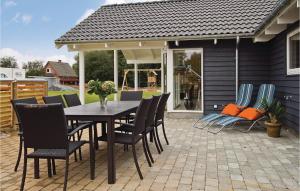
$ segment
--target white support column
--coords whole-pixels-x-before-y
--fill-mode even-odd
[[[136,62],[134,65],[134,88],[136,92],[138,89],[138,65]]]
[[[79,51],[79,97],[82,104],[85,104],[85,70],[84,57],[84,53],[83,51]]]
[[[161,93],[164,93],[164,49],[161,49]]]
[[[173,111],[174,107],[173,105],[174,103],[174,98],[173,91],[175,87],[174,88],[173,77],[174,79],[173,72],[173,53],[172,49],[168,49],[167,47],[167,92],[170,92],[170,97],[167,102],[167,110],[168,112]]]
[[[116,90],[118,91],[118,50],[114,50],[114,82]],[[114,96],[114,97],[115,102],[118,98],[116,93]]]

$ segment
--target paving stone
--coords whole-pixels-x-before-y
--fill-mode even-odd
[[[137,154],[144,180],[140,180],[134,164],[131,152],[123,152],[123,145],[116,145],[116,159],[117,179],[116,184],[111,185],[107,183],[106,143],[100,143],[100,150],[96,152],[96,178],[92,181],[89,177],[89,149],[86,144],[82,149],[83,161],[74,162],[74,156],[71,155],[68,185],[68,190],[73,191],[80,190],[84,191],[101,190],[119,191],[150,190],[156,191],[165,190],[175,191],[179,190],[226,191],[238,190],[257,191],[294,191],[299,190],[298,177],[299,169],[298,165],[299,159],[298,137],[283,131],[282,137],[278,139],[269,138],[264,131],[255,129],[246,134],[228,129],[217,135],[212,135],[203,130],[192,128],[193,120],[181,119],[166,119],[166,128],[169,139],[170,145],[165,144],[161,131],[159,131],[164,150],[161,154],[158,154],[154,144],[150,142],[150,147],[155,163],[149,168],[140,143],[137,147]],[[0,138],[0,151],[1,159],[0,190],[19,190],[22,172],[23,161],[21,161],[20,166],[17,172],[13,172],[18,146],[18,137],[16,132],[12,132],[10,137]],[[33,179],[33,161],[29,160],[25,189],[30,191],[41,190],[61,190],[64,182],[64,161],[56,161],[57,174],[51,178],[47,177],[47,167],[45,159],[40,162],[41,178]],[[84,132],[83,138],[87,138],[87,132]]]

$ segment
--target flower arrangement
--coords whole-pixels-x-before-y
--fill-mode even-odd
[[[106,97],[111,94],[116,93],[117,93],[114,82],[110,81],[104,81],[104,82],[97,80],[90,80],[88,83],[88,94],[93,94],[93,93],[99,96],[100,105],[103,107],[105,104],[106,106],[107,101]]]

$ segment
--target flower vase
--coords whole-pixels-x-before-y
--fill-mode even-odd
[[[107,98],[105,97],[99,96],[100,106],[101,108],[105,108],[107,104]]]

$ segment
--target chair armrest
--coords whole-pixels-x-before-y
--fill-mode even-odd
[[[78,126],[72,130],[72,131],[68,133],[68,136],[72,136],[73,135],[79,131],[82,130],[91,125],[91,123],[86,123],[88,124],[83,124]]]
[[[127,126],[134,127],[134,124],[131,124],[119,122],[115,122],[115,124],[118,124]]]

